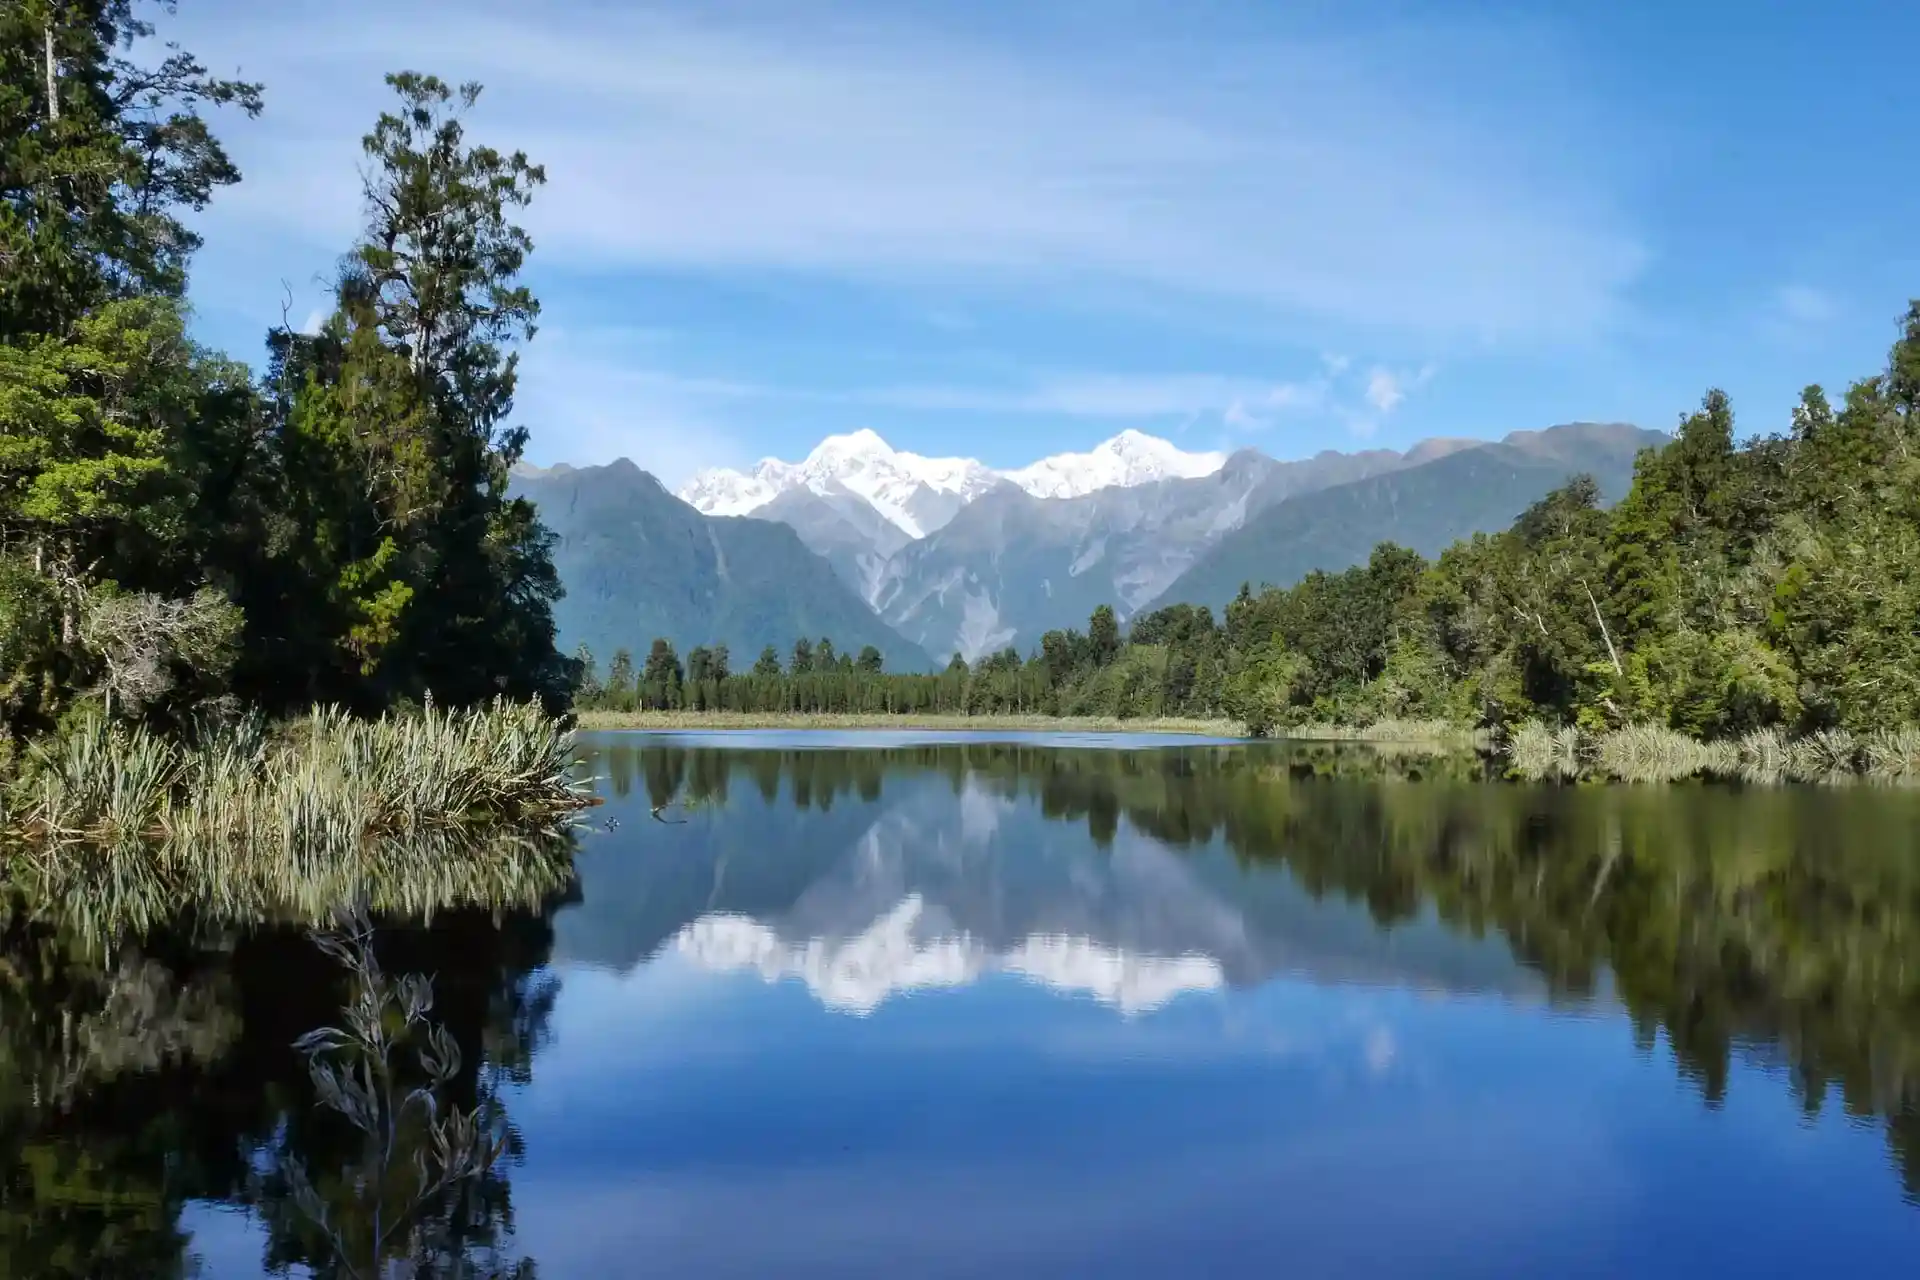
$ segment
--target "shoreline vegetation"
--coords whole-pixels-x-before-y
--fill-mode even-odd
[[[1268,732],[1265,741],[1310,743],[1348,742],[1397,751],[1473,754],[1493,758],[1515,779],[1540,782],[1605,781],[1627,783],[1667,783],[1694,780],[1736,781],[1750,784],[1835,783],[1865,780],[1920,785],[1920,728],[1878,730],[1858,738],[1840,729],[1796,739],[1773,729],[1757,731],[1738,741],[1702,742],[1670,730],[1635,725],[1601,733],[1528,721],[1506,736],[1440,721],[1386,721],[1364,726],[1306,723]],[[1186,735],[1254,740],[1244,723],[1227,719],[1072,717],[991,713],[974,715],[935,713],[805,713],[649,710],[622,711],[590,710],[577,713],[579,729],[589,732],[668,732],[753,730],[834,731],[1036,732]]]
[[[1596,779],[1630,783],[1655,783],[1707,779],[1761,784],[1872,781],[1920,785],[1920,728],[1879,729],[1857,736],[1843,729],[1831,729],[1793,739],[1775,728],[1756,730],[1737,740],[1701,741],[1667,729],[1639,725],[1598,733],[1570,726],[1554,727],[1534,721],[1518,726],[1501,750],[1517,776],[1536,781]]]
[[[1054,716],[1016,713],[862,712],[855,713],[657,710],[582,710],[577,713],[578,726],[585,731],[678,731],[772,729],[811,730],[1004,731],[1185,735],[1243,739],[1253,738],[1244,722],[1229,718],[1169,717]],[[1306,741],[1342,741],[1472,748],[1492,745],[1488,733],[1437,721],[1388,721],[1366,726],[1306,723],[1266,735],[1280,739]]]
[[[520,280],[533,244],[518,219],[546,178],[539,164],[469,139],[465,123],[482,89],[407,70],[386,77],[393,96],[362,139],[362,164],[338,180],[361,196],[362,224],[339,258],[328,305],[307,324],[266,329],[261,370],[196,343],[186,296],[198,211],[242,176],[210,126],[222,108],[251,118],[265,108],[264,86],[215,75],[146,20],[146,5],[0,5],[0,695],[0,905],[81,910],[108,921],[179,912],[235,917],[285,911],[316,919],[353,902],[401,910],[542,894],[564,884],[566,829],[593,797],[574,756],[567,707],[580,673],[555,645],[552,536],[507,485],[528,436],[514,421],[518,347],[533,335],[540,304]]]
[[[328,708],[274,726],[257,717],[187,739],[92,718],[32,746],[0,789],[0,885],[40,902],[63,902],[117,930],[164,920],[186,908],[217,919],[293,918],[316,923],[348,903],[379,910],[436,910],[464,903],[537,902],[565,884],[569,830],[580,812],[596,803],[566,723],[535,705],[500,702],[472,709],[399,712],[366,719]]]

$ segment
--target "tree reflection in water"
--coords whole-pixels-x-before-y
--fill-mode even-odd
[[[365,1135],[321,1100],[298,1041],[321,1027],[337,1026],[363,993],[358,977],[314,945],[308,926],[323,920],[320,903],[283,904],[275,915],[250,921],[198,919],[181,909],[170,928],[146,930],[15,893],[0,906],[0,1275],[60,1277],[161,1277],[194,1275],[191,1243],[179,1222],[190,1201],[210,1201],[245,1209],[266,1229],[260,1267],[283,1272],[296,1264],[321,1277],[375,1274],[342,1266],[328,1235],[297,1202],[292,1168],[306,1169],[334,1231],[356,1241],[366,1202]],[[570,888],[570,854],[528,844],[510,868],[497,857],[469,877],[450,870],[414,916],[382,916],[370,942],[384,974],[433,975],[433,1020],[459,1060],[439,1088],[435,1105],[481,1115],[503,1145],[488,1167],[437,1189],[406,1249],[389,1247],[384,1275],[533,1275],[531,1261],[510,1262],[512,1219],[508,1174],[522,1147],[498,1103],[503,1086],[528,1079],[556,991],[542,969],[551,951],[550,908]],[[488,900],[501,884],[513,885],[508,899]]]

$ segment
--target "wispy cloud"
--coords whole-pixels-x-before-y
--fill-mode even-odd
[[[1522,341],[1583,336],[1611,320],[1643,257],[1590,170],[1564,161],[1570,139],[1536,85],[1516,81],[1512,92],[1535,109],[1494,121],[1451,106],[1454,82],[1500,80],[1507,50],[1486,30],[1360,40],[1306,34],[1184,51],[1091,29],[1068,45],[888,24],[893,11],[820,10],[478,5],[454,20],[423,0],[343,0],[322,10],[231,1],[182,14],[203,23],[189,35],[216,67],[241,62],[273,87],[269,117],[234,143],[250,179],[213,214],[338,246],[356,220],[356,141],[383,95],[377,78],[396,61],[487,81],[486,132],[544,160],[552,181],[530,215],[545,261],[583,268],[778,269],[874,280],[933,278],[958,288],[1141,287],[1299,316],[1443,335],[1505,335]]]
[[[1382,416],[1391,414],[1411,393],[1426,385],[1437,372],[1437,365],[1428,363],[1410,375],[1381,366],[1375,366],[1369,371],[1363,399],[1370,407]]]
[[[718,380],[684,379],[633,368],[601,336],[546,332],[528,354],[522,368],[519,405],[543,446],[541,461],[565,460],[579,464],[599,464],[625,456],[672,488],[705,466],[747,466],[754,455],[740,440],[720,402],[753,397],[756,389]]]
[[[1398,378],[1390,371],[1383,368],[1374,368],[1369,375],[1365,395],[1366,402],[1383,414],[1391,413],[1404,398],[1404,393],[1400,388]]]

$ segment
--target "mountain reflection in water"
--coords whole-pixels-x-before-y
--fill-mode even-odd
[[[798,1272],[1266,1274],[1277,1265],[1342,1274],[1681,1273],[1732,1268],[1880,1274],[1920,1232],[1920,794],[1899,789],[1553,788],[1487,783],[1478,761],[1350,747],[1222,746],[1060,750],[1042,740],[815,750],[776,735],[603,735],[588,740],[607,805],[544,903],[435,900],[383,921],[377,948],[388,971],[434,974],[437,1013],[462,1051],[454,1102],[496,1104],[511,1121],[508,1158],[445,1205],[441,1253],[411,1260],[424,1273],[552,1275]],[[336,1020],[345,991],[297,912],[266,921],[204,920],[180,903],[172,926],[142,931],[17,896],[0,944],[0,1275],[182,1275],[197,1253],[209,1274],[339,1273],[276,1170],[298,1159],[337,1214],[349,1207],[353,1142],[315,1102],[294,1038]]]

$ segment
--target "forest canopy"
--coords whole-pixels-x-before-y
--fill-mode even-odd
[[[269,331],[264,374],[192,340],[184,292],[197,237],[185,219],[242,177],[211,127],[215,113],[255,115],[265,103],[262,85],[216,77],[191,54],[161,43],[139,0],[71,0],[0,9],[0,722],[14,739],[50,728],[82,710],[167,723],[243,705],[278,713],[323,702],[367,711],[431,699],[461,705],[501,695],[564,702],[574,669],[554,648],[551,606],[561,591],[535,510],[505,491],[526,434],[512,424],[518,344],[532,335],[539,304],[518,280],[532,243],[515,219],[545,179],[538,164],[468,140],[462,120],[481,90],[408,71],[387,77],[394,99],[363,139],[363,228],[340,262],[331,310],[313,332]]]

